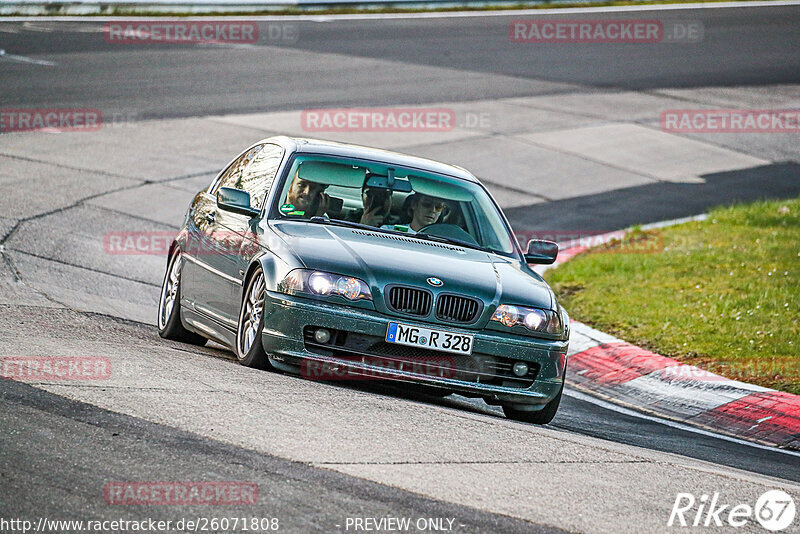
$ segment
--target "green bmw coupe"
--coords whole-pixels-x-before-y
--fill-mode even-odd
[[[235,158],[191,203],[182,228],[171,245],[158,310],[159,333],[164,338],[202,345],[210,338],[231,348],[243,365],[287,372],[318,380],[393,380],[440,396],[455,393],[499,405],[510,418],[542,425],[553,420],[563,391],[570,320],[545,281],[528,264],[554,262],[558,249],[554,243],[533,240],[521,251],[501,210],[481,183],[463,168],[378,149],[314,140],[272,136],[252,146]]]

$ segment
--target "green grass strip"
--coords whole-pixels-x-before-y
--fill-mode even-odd
[[[799,199],[767,201],[714,209],[705,221],[688,223],[659,230],[634,230],[622,241],[593,249],[548,272],[546,277],[573,318],[653,351],[734,379],[800,394],[800,217]]]

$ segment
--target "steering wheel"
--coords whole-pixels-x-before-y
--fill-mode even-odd
[[[437,235],[443,237],[456,239],[478,246],[480,246],[476,239],[470,234],[457,225],[446,223],[434,223],[420,229],[418,233],[426,233],[432,235]]]

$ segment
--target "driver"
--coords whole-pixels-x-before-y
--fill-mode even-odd
[[[439,219],[445,207],[445,201],[436,197],[426,195],[419,193],[414,193],[406,199],[405,204],[408,217],[412,220],[408,223],[409,229],[409,233],[416,233],[425,227],[436,223]],[[382,228],[395,229],[390,225],[384,225]]]
[[[305,212],[304,216],[308,218],[315,216],[324,216],[328,207],[328,195],[324,192],[328,185],[301,179],[296,172],[287,194],[286,203],[294,205],[294,210]]]

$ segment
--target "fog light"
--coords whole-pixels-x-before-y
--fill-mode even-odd
[[[527,363],[523,362],[516,362],[513,366],[513,372],[516,376],[521,377],[526,375],[529,371],[529,367]]]
[[[314,337],[316,342],[322,344],[327,343],[331,338],[331,334],[329,330],[322,328],[315,330]]]

